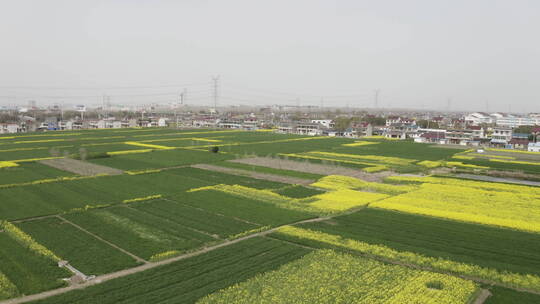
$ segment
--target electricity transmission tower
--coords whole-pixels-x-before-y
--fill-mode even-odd
[[[213,83],[213,92],[214,106],[214,110],[217,110],[218,97],[219,79],[219,74],[218,76],[212,77]]]
[[[374,101],[374,107],[377,108],[378,108],[379,98],[379,96],[380,90],[378,89],[375,90]]]

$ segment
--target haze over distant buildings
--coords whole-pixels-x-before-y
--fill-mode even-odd
[[[212,106],[214,102],[214,76],[218,75],[219,105],[246,104],[272,104],[402,108],[474,111],[539,112],[540,40],[537,33],[540,26],[540,2],[532,0],[380,1],[282,1],[193,1],[0,1],[0,33],[2,37],[0,52],[0,106],[25,105],[32,99],[41,105],[58,103],[73,104],[142,104],[179,102],[183,91],[186,103]]]

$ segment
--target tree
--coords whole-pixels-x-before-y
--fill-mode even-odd
[[[335,120],[335,128],[337,131],[341,131],[341,132],[346,130],[350,127],[351,123],[351,119],[350,118],[342,117],[337,117]]]

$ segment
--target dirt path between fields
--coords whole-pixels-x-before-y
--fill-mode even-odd
[[[308,185],[313,183],[316,181],[312,180],[285,176],[272,174],[262,173],[239,169],[223,167],[214,165],[206,164],[197,164],[190,166],[195,168],[219,172],[236,175],[246,176],[251,177],[256,179],[260,179],[290,184]]]
[[[490,291],[486,289],[482,289],[478,296],[477,297],[472,303],[473,304],[483,304],[487,299],[489,297],[492,295]]]
[[[296,171],[324,175],[341,175],[353,177],[372,182],[382,182],[385,177],[398,174],[390,172],[367,173],[357,169],[332,165],[310,163],[306,161],[297,161],[277,158],[261,157],[256,157],[254,158],[246,158],[229,161],[239,163],[279,169]]]
[[[92,176],[101,174],[114,175],[118,175],[123,174],[123,171],[121,170],[109,167],[95,164],[89,162],[67,158],[62,158],[58,159],[43,160],[39,162],[43,164],[57,169],[65,171],[74,173],[83,176]]]
[[[98,276],[94,279],[78,285],[74,285],[44,292],[41,293],[3,301],[0,301],[0,304],[19,304],[43,299],[78,289],[83,289],[87,287],[105,282],[114,279],[126,276],[176,262],[185,259],[200,255],[223,247],[229,246],[248,239],[269,234],[286,225],[283,225],[275,228],[250,235],[233,240],[227,240],[222,243],[208,247],[205,247],[196,251],[177,256],[169,259],[157,262],[150,262],[136,267]],[[297,222],[289,225],[293,225],[305,223],[323,221],[329,219],[329,217],[325,217],[323,218],[315,218]]]

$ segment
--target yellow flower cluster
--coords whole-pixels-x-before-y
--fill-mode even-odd
[[[285,226],[278,229],[277,233],[285,235],[328,244],[334,246],[356,251],[361,253],[378,257],[402,263],[417,265],[439,271],[447,272],[474,277],[497,282],[508,286],[531,289],[536,291],[540,291],[540,277],[535,275],[503,272],[490,268],[481,267],[477,265],[458,262],[438,257],[430,257],[411,252],[395,250],[386,246],[367,243],[351,239],[344,238],[340,236],[291,226]]]
[[[16,163],[11,161],[0,161],[0,169],[2,168],[15,167],[20,166]]]
[[[504,152],[509,153],[526,154],[539,155],[540,153],[538,152],[527,151],[517,150],[502,149],[496,148],[488,148],[485,150],[489,151]]]
[[[475,158],[472,156],[459,155],[455,155],[451,157],[454,159],[469,160],[471,160]]]
[[[18,144],[33,143],[38,143],[55,142],[61,142],[66,140],[64,139],[46,139],[42,140],[35,140],[19,141],[15,141],[14,144]]]
[[[445,163],[442,161],[432,161],[427,160],[419,162],[416,164],[427,168],[435,168],[439,167],[444,166]]]
[[[69,181],[79,180],[86,179],[108,176],[107,174],[98,174],[100,175],[88,176],[83,176],[63,177],[53,178],[49,179],[37,180],[29,182],[20,183],[6,184],[0,185],[0,189],[24,186],[43,184],[58,182]]]
[[[347,176],[334,175],[330,175],[322,178],[315,182],[311,186],[329,190],[340,190],[344,189],[357,190],[372,191],[386,194],[395,195],[409,192],[418,189],[418,187],[413,185],[398,185],[369,182],[363,181],[363,180]]]
[[[364,161],[372,161],[385,164],[400,165],[407,165],[411,163],[417,161],[412,159],[407,159],[395,157],[391,157],[375,155],[364,155],[348,154],[328,152],[313,151],[311,152],[307,152],[308,155],[319,155],[329,157],[334,157],[340,159],[342,158],[347,159],[358,159]]]
[[[256,233],[257,233],[271,229],[271,226],[261,226],[263,227],[256,228],[246,231],[227,237],[228,240],[232,240],[240,238],[246,236]]]
[[[107,155],[113,156],[118,155],[135,154],[144,153],[148,153],[154,151],[153,149],[143,149],[139,150],[127,150],[119,151],[107,152]]]
[[[540,188],[523,185],[499,183],[487,182],[453,178],[433,177],[431,176],[427,177],[405,176],[393,176],[386,178],[386,181],[396,183],[423,183],[438,184],[456,186],[473,188],[486,190],[519,193],[529,193],[537,195],[540,195]]]
[[[491,162],[497,162],[511,164],[518,164],[529,165],[533,165],[540,166],[540,162],[536,162],[518,161],[512,160],[494,159],[490,159]]]
[[[11,162],[19,163],[24,162],[33,162],[45,160],[56,159],[60,159],[65,157],[45,157],[43,158],[35,158],[27,159],[11,160]]]
[[[63,214],[67,214],[71,213],[87,211],[92,209],[103,208],[112,206],[112,204],[100,204],[98,205],[85,205],[84,207],[80,208],[74,208],[67,211],[63,212]]]
[[[452,167],[459,167],[477,169],[489,169],[489,167],[477,165],[471,164],[465,164],[461,162],[445,162],[445,166]]]
[[[175,149],[174,147],[170,147],[158,145],[149,144],[145,143],[129,141],[128,142],[124,142],[125,144],[130,145],[143,147],[155,149],[166,150]]]
[[[379,142],[361,141],[355,141],[354,143],[344,144],[342,144],[342,146],[349,147],[354,147],[363,146],[379,144]]]
[[[365,258],[337,252],[330,250],[316,250],[300,259],[284,265],[275,271],[259,274],[243,282],[209,295],[198,301],[199,304],[222,303],[241,304],[252,303],[269,304],[280,303],[357,303],[366,304],[389,303],[395,304],[414,303],[439,304],[464,304],[468,302],[478,288],[476,284],[470,281],[446,275],[411,269],[403,266],[386,264]],[[439,289],[430,288],[430,282],[438,282]]]
[[[11,223],[7,221],[0,221],[0,228],[3,229],[6,234],[12,238],[31,251],[35,253],[51,259],[57,262],[62,260],[57,256],[51,251],[42,245],[38,243],[30,236]]]
[[[517,158],[510,156],[497,155],[491,154],[486,154],[472,153],[474,154],[469,154],[477,157],[482,157],[493,158],[506,159],[510,160],[514,160]]]
[[[18,296],[19,292],[16,286],[1,272],[0,273],[0,301],[6,299],[12,298]]]
[[[222,142],[222,140],[213,139],[207,138],[198,138],[195,137],[191,138],[188,139],[196,141],[213,142]]]
[[[158,195],[152,195],[144,197],[129,199],[123,200],[122,202],[126,204],[136,202],[152,200],[157,199],[163,198],[161,194]]]
[[[143,174],[158,173],[162,171],[162,169],[147,169],[149,170],[132,171],[124,171],[129,175],[138,175]]]
[[[439,217],[462,221],[478,223],[534,232],[540,232],[540,194],[532,192],[511,192],[487,190],[472,187],[425,183],[417,190],[372,203],[369,207],[374,207],[424,215]]]
[[[151,262],[155,262],[167,259],[180,254],[182,252],[175,250],[170,250],[172,251],[168,251],[152,255],[149,260]]]

